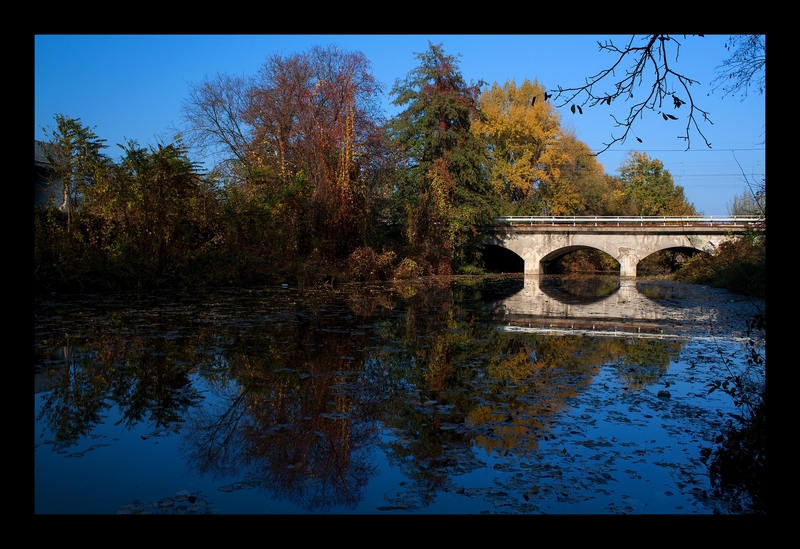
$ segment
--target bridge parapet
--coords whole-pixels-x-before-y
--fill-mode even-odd
[[[755,226],[764,222],[764,217],[750,217],[732,216],[726,217],[670,216],[510,216],[495,218],[495,222],[501,225],[513,226],[518,225],[569,225],[576,226],[580,225],[599,226],[652,226],[656,225],[665,226],[673,225],[682,226],[726,226],[732,228]]]

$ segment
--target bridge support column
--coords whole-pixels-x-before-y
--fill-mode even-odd
[[[619,258],[620,268],[620,277],[637,277],[637,270],[638,258],[635,253],[629,250]]]
[[[540,274],[540,259],[534,250],[530,249],[526,249],[521,255],[524,261],[524,275],[536,275]]]

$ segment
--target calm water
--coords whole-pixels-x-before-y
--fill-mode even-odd
[[[319,289],[273,288],[213,291],[189,295],[50,296],[35,301],[35,513],[371,513],[728,513],[731,504],[713,496],[701,450],[709,447],[736,410],[727,395],[708,392],[708,382],[745,370],[746,321],[762,304],[708,288],[645,279],[529,277],[523,275]],[[748,371],[748,376],[758,383],[764,372]]]

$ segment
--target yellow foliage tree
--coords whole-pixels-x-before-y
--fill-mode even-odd
[[[472,130],[486,141],[489,159],[489,176],[493,189],[502,198],[508,213],[523,214],[577,215],[585,210],[578,182],[588,176],[599,177],[603,175],[603,169],[586,145],[578,140],[573,132],[562,128],[559,113],[547,100],[545,88],[535,80],[526,80],[519,86],[512,80],[502,85],[495,83],[480,96],[480,107],[484,118],[473,123]]]
[[[520,205],[533,199],[537,185],[551,181],[551,175],[546,168],[549,154],[560,129],[559,115],[544,98],[545,88],[537,82],[524,81],[519,88],[512,79],[501,86],[495,83],[480,96],[480,108],[484,118],[472,123],[472,131],[485,140],[489,154],[489,177],[495,192],[513,204]]]
[[[553,164],[550,169],[553,174],[552,182],[542,187],[542,200],[547,205],[550,215],[610,215],[603,201],[609,194],[609,182],[605,175],[603,166],[597,161],[596,157],[586,144],[578,139],[574,131],[570,129],[562,129],[558,139],[553,146],[551,157]]]

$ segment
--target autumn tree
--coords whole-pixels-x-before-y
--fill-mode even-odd
[[[452,268],[470,264],[477,256],[479,241],[478,228],[491,219],[490,190],[483,170],[485,150],[482,141],[470,130],[471,124],[481,116],[478,106],[479,84],[466,84],[458,68],[458,59],[445,53],[442,45],[429,44],[427,52],[416,54],[420,64],[402,80],[396,81],[391,91],[394,105],[405,108],[388,123],[388,134],[400,148],[405,158],[397,185],[396,202],[411,253],[429,262],[437,273],[450,273]]]
[[[658,216],[695,216],[696,212],[693,206],[686,201],[682,187],[675,185],[671,174],[664,167],[662,162],[656,159],[652,159],[645,153],[631,151],[619,169],[625,201],[626,215]]]
[[[532,82],[526,79],[520,86],[513,80],[500,85],[495,83],[481,94],[480,101],[481,118],[473,123],[472,131],[484,141],[487,149],[487,163],[491,185],[500,198],[505,212],[514,215],[581,215],[596,208],[586,203],[581,192],[602,182],[603,169],[589,148],[578,139],[574,131],[564,128],[561,124],[560,115],[551,103],[544,87],[535,80]]]
[[[190,139],[210,151],[225,152],[221,172],[232,185],[245,187],[252,198],[267,212],[273,226],[279,225],[285,251],[306,253],[316,249],[325,254],[343,256],[362,242],[369,227],[370,208],[382,163],[374,159],[381,154],[382,146],[377,100],[380,88],[370,71],[370,64],[363,54],[345,52],[333,47],[316,47],[307,53],[284,56],[276,54],[268,57],[258,74],[249,78],[220,76],[194,86],[184,109]]]
[[[549,204],[553,205],[552,215],[619,215],[618,204],[621,185],[619,179],[606,174],[603,165],[598,162],[596,155],[585,142],[578,139],[574,131],[566,129],[556,144],[560,152],[557,156],[555,166],[558,177],[543,198]],[[559,196],[566,198],[559,201]]]
[[[489,179],[493,189],[504,201],[512,205],[512,214],[537,214],[545,207],[541,191],[553,182],[554,174],[551,169],[556,151],[554,146],[560,135],[560,116],[545,99],[545,90],[538,82],[525,80],[518,88],[514,81],[508,81],[501,86],[495,83],[480,95],[480,108],[483,116],[472,125],[472,132],[485,141],[488,155]]]

